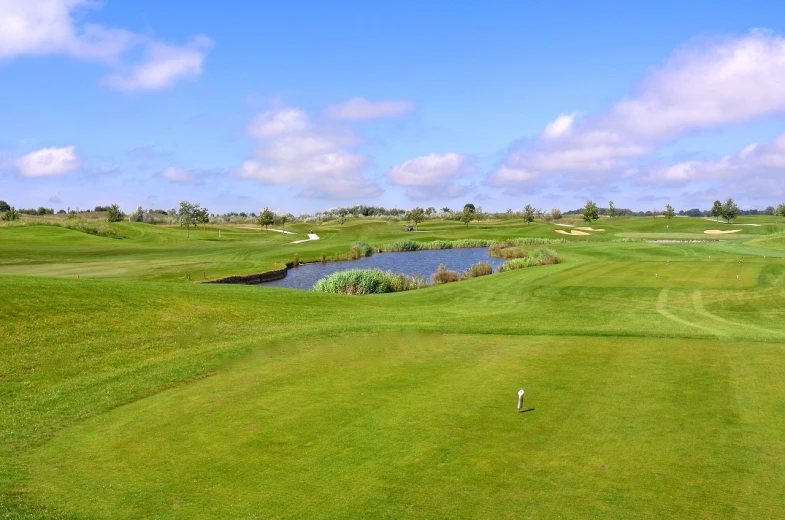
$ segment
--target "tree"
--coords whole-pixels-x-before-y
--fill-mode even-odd
[[[523,218],[527,225],[534,221],[535,217],[535,208],[528,203],[523,209]]]
[[[665,215],[668,220],[669,218],[669,220],[675,216],[675,212],[673,207],[669,204],[666,204],[665,209],[664,215]]]
[[[616,209],[612,200],[610,201],[609,202],[609,208],[608,212],[610,217],[612,217],[616,216]]]
[[[562,218],[562,212],[557,208],[553,208],[550,212],[554,220],[558,220]]]
[[[108,222],[117,222],[122,221],[124,217],[123,213],[117,204],[113,204],[107,207],[108,217]]]
[[[340,208],[338,212],[339,221],[341,225],[343,225],[348,215],[348,211],[344,208]]]
[[[274,215],[272,211],[271,211],[266,207],[261,211],[257,221],[257,223],[266,230],[268,226],[274,224]]]
[[[467,208],[473,213],[475,213],[476,209],[474,205],[470,203],[466,204],[465,203],[464,210],[465,212],[467,209]]]
[[[19,211],[17,211],[13,206],[8,206],[8,208],[2,216],[2,220],[7,221],[12,221],[19,220],[21,216]]]
[[[722,203],[718,200],[715,200],[712,207],[711,212],[711,213],[715,218],[718,222],[719,218],[719,217],[723,215],[723,207]]]
[[[443,213],[450,213],[452,212],[450,208],[446,207],[442,207],[440,211]]]
[[[6,201],[2,200],[0,200],[0,212],[6,212],[10,210],[12,208],[11,207]]]
[[[209,221],[209,214],[207,208],[200,208],[198,204],[194,210],[194,224],[195,228],[198,223],[207,224]]]
[[[280,221],[282,226],[282,230],[285,231],[285,225],[289,218],[288,215],[285,214],[280,216]]]
[[[417,229],[418,224],[425,220],[425,212],[421,207],[416,207],[410,211],[410,219],[415,223],[415,229]]]
[[[178,216],[178,220],[181,226],[182,227],[186,227],[187,231],[187,236],[190,237],[190,227],[196,224],[196,211],[199,207],[199,204],[193,204],[187,201],[181,201]]]
[[[599,220],[599,211],[597,205],[592,200],[588,200],[585,206],[582,211],[583,220],[590,223],[594,220]]]
[[[777,216],[781,216],[785,219],[785,202],[778,204],[777,209],[776,207],[775,213]]]
[[[460,217],[460,221],[467,226],[474,219],[475,215],[474,210],[468,206],[472,205],[466,205],[463,210]]]
[[[429,216],[433,214],[437,212],[436,211],[435,207],[431,206],[425,209],[425,213],[428,217]]]
[[[721,216],[729,223],[735,218],[739,215],[740,211],[738,207],[732,199],[728,198],[722,206],[722,211]]]
[[[486,215],[483,211],[483,209],[481,206],[477,206],[475,209],[475,218],[478,222],[478,226],[480,222]]]

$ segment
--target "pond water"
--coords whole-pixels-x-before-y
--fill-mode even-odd
[[[463,271],[480,261],[489,262],[494,268],[494,273],[505,260],[498,258],[488,257],[487,248],[466,248],[464,249],[450,249],[387,253],[377,253],[372,256],[351,261],[320,263],[312,263],[289,269],[286,278],[261,284],[265,286],[292,288],[310,290],[318,280],[336,272],[354,269],[378,268],[384,271],[389,271],[411,275],[423,275],[430,284],[430,275],[436,272],[440,264],[445,264],[450,270]]]

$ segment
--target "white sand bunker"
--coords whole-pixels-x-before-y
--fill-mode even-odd
[[[704,234],[712,234],[710,235],[725,234],[736,233],[742,231],[741,229],[736,229],[734,230],[706,230],[705,229]]]
[[[590,235],[589,233],[582,231],[573,230],[569,231],[559,229],[554,232],[565,235],[578,236],[586,236]]]
[[[584,231],[592,231],[599,232],[606,231],[603,229],[594,229],[591,227],[577,227],[576,229]]]

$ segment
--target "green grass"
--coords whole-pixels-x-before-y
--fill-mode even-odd
[[[704,220],[619,218],[592,224],[607,231],[550,245],[565,261],[408,292],[357,297],[281,289],[182,283],[181,271],[208,265],[219,274],[242,274],[290,260],[295,251],[306,261],[346,253],[356,240],[375,246],[409,238],[400,224],[368,221],[313,228],[322,241],[291,245],[299,236],[232,228],[197,230],[188,241],[180,229],[123,223],[116,226],[130,238],[119,240],[53,227],[0,227],[0,412],[0,518],[770,518],[779,516],[785,497],[785,291],[785,226],[759,218],[732,239],[695,243],[616,242],[628,233],[697,234],[720,225]],[[551,224],[505,221],[476,224],[425,222],[416,240],[508,239],[521,236],[559,238]],[[516,391],[526,388],[526,413],[515,412]]]

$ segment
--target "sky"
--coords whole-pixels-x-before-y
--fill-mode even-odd
[[[527,0],[474,2],[449,0],[378,2],[358,1],[224,2],[51,0],[0,0],[0,198],[17,207],[89,208],[116,203],[129,213],[137,207],[169,209],[188,199],[216,213],[269,209],[297,214],[360,204],[405,208],[421,206],[460,208],[469,201],[489,212],[534,207],[576,209],[589,200],[636,210],[710,208],[713,200],[731,197],[745,210],[785,202],[785,12],[780,1],[661,1],[655,2]]]

